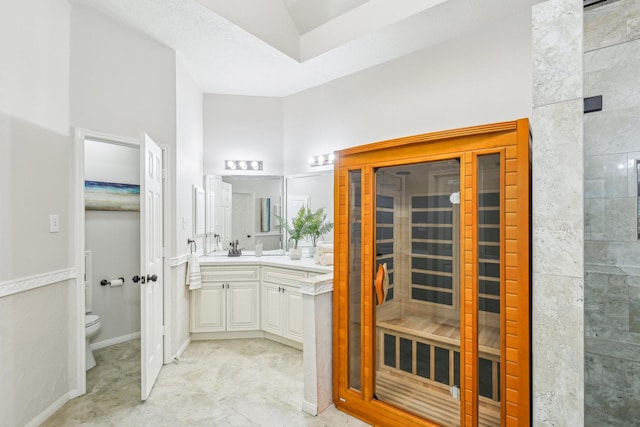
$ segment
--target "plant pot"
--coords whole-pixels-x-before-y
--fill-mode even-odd
[[[291,248],[289,251],[290,259],[293,260],[297,260],[301,259],[302,253],[302,248]]]
[[[314,246],[308,248],[308,254],[310,258],[313,258],[316,252],[316,247]]]

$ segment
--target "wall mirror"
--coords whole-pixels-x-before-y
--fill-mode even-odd
[[[329,221],[334,222],[334,191],[333,170],[329,170],[309,174],[291,175],[285,177],[285,185],[286,205],[285,207],[287,220],[290,224],[292,216],[294,217],[302,205],[307,205],[313,211],[323,207]],[[333,231],[331,231],[320,240],[326,242],[333,242]],[[304,247],[311,247],[313,243],[308,239],[299,241],[299,246]]]
[[[275,215],[283,215],[282,203],[284,191],[283,176],[242,176],[238,175],[228,176],[205,175],[205,187],[207,194],[211,193],[215,194],[213,206],[213,219],[214,225],[211,231],[206,234],[205,250],[207,255],[221,255],[226,256],[232,242],[238,241],[238,248],[242,249],[243,254],[252,255],[256,248],[256,244],[262,245],[262,255],[284,255],[284,242],[282,234],[276,220]]]

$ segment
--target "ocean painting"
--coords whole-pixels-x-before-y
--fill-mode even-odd
[[[140,211],[140,185],[90,181],[85,181],[85,210],[92,210],[115,211]]]

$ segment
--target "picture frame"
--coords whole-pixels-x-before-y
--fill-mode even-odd
[[[84,186],[85,210],[102,211],[140,211],[140,186],[136,184],[130,184],[95,181],[86,180]]]

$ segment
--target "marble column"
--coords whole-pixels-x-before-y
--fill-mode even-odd
[[[300,290],[303,300],[303,356],[304,378],[304,397],[302,410],[314,416],[319,414],[333,404],[332,397],[332,310],[333,288],[333,273],[306,278],[300,282]]]
[[[532,129],[532,365],[533,372],[532,421],[536,426],[578,426],[584,424],[584,340],[583,311],[584,283],[583,148],[583,83],[582,68],[583,0],[549,0],[532,7],[533,104]]]

